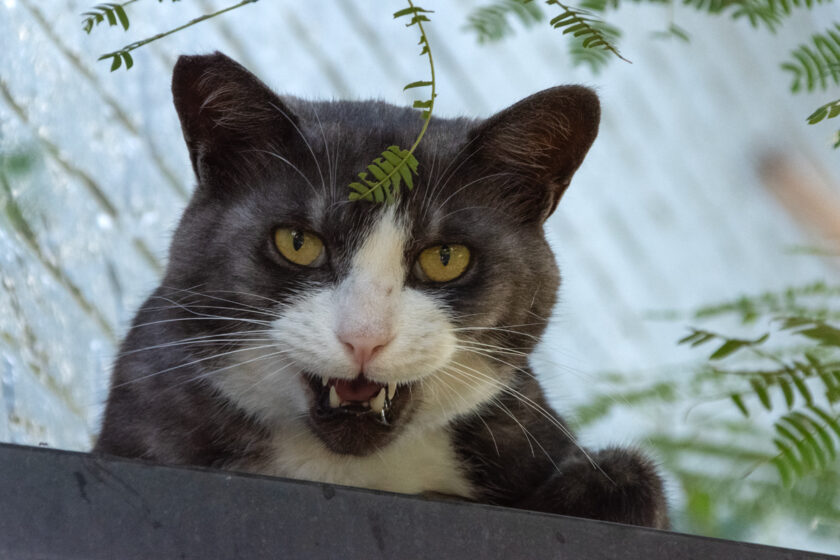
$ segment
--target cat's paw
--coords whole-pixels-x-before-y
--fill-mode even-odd
[[[608,448],[592,455],[592,463],[583,457],[559,463],[557,472],[516,506],[526,509],[659,528],[668,528],[667,508],[662,482],[653,463],[635,450],[619,448]]]

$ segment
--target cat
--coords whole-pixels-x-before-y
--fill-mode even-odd
[[[527,362],[553,308],[561,277],[542,229],[597,135],[600,112],[598,97],[584,86],[561,86],[541,91],[486,119],[433,119],[415,154],[420,165],[413,190],[404,189],[392,205],[348,200],[349,184],[386,146],[410,146],[421,122],[417,111],[377,101],[310,102],[276,95],[248,70],[222,54],[180,57],[174,69],[171,90],[198,185],[174,233],[164,280],[138,311],[117,358],[96,452],[173,464],[196,465],[406,493],[450,496],[470,501],[662,528],[669,524],[663,486],[652,462],[633,449],[613,448],[595,452],[584,450],[548,403]]]

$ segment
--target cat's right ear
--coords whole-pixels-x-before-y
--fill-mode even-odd
[[[593,90],[579,86],[560,86],[538,92],[499,112],[484,121],[473,131],[470,141],[478,147],[475,159],[487,176],[497,174],[504,177],[492,194],[509,210],[525,221],[536,220],[542,223],[554,210],[597,135],[600,116],[599,99]]]
[[[172,83],[173,98],[195,173],[200,185],[208,186],[218,182],[225,182],[229,175],[258,164],[268,153],[282,151],[285,145],[293,141],[293,136],[299,128],[298,119],[268,87],[244,67],[220,52],[209,55],[181,56],[174,67]]]

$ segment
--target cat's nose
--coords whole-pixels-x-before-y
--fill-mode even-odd
[[[385,333],[367,334],[366,333],[339,333],[338,338],[353,357],[354,361],[358,366],[360,372],[364,372],[366,364],[370,362],[393,338],[390,334]]]

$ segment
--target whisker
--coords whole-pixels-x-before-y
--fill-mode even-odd
[[[335,190],[336,177],[334,176],[328,141],[325,134],[324,129],[316,108],[315,103],[310,103],[310,107],[316,118],[324,145],[324,148],[326,152],[327,162],[327,175],[331,182],[331,189]]]
[[[244,306],[259,311],[265,311],[265,308],[251,305],[245,303],[218,297],[209,294],[216,293],[229,293],[264,299],[281,306],[281,302],[258,294],[254,294],[246,292],[240,292],[228,290],[214,290],[211,292],[198,292],[193,288],[189,288],[185,289],[165,286],[161,286],[162,289],[174,291],[184,292],[201,297],[205,297],[231,304]]]
[[[272,103],[268,103],[270,105],[284,116],[294,128],[303,141],[312,157],[318,171],[318,173],[321,179],[322,187],[322,193],[326,195],[327,189],[321,167],[309,141],[294,121],[283,109]]]
[[[215,360],[231,354],[252,350],[276,347],[272,344],[268,344],[260,346],[241,348],[223,353],[205,357],[157,371],[113,386],[112,388],[116,388],[140,381],[179,369],[190,366],[210,360]],[[280,353],[288,353],[285,350]],[[249,362],[240,362],[244,364]]]
[[[519,391],[495,379],[480,371],[458,362],[452,360],[451,364],[460,368],[465,368],[474,374],[473,376],[468,372],[462,369],[457,371],[462,374],[478,380],[484,380],[492,386],[510,395],[515,397],[521,402],[542,416],[565,435],[581,452],[591,464],[609,478],[597,464],[588,452],[578,443],[576,438],[570,430],[565,426],[552,414],[543,407]]]
[[[187,338],[160,344],[138,348],[116,354],[116,357],[122,357],[137,353],[160,349],[169,348],[180,346],[203,345],[210,345],[222,342],[228,343],[255,342],[267,342],[271,340],[271,337],[251,338],[222,338],[231,336],[231,333],[220,333],[218,334]],[[241,333],[233,333],[233,335],[240,334],[251,334],[258,331],[245,331]],[[263,331],[267,333],[272,331]]]
[[[465,345],[463,349],[470,349],[476,347],[484,349],[490,352],[495,352],[520,356],[527,357],[531,354],[519,350],[515,347],[510,348],[466,339],[459,339],[458,344],[461,345]]]
[[[507,333],[511,333],[527,337],[536,341],[540,341],[538,337],[516,330],[498,327],[457,327],[450,329],[457,332],[472,331],[490,331]],[[526,325],[514,325],[517,326],[528,326]]]
[[[223,306],[200,305],[191,303],[182,303],[173,301],[161,296],[150,296],[150,299],[160,299],[173,304],[169,306],[145,307],[145,311],[153,310],[158,311],[176,309],[182,309],[189,312],[204,316],[210,316],[210,314],[205,314],[192,311],[195,309],[211,309],[237,311],[246,311],[246,309]],[[279,317],[279,314],[263,311],[251,310],[247,310],[248,313],[255,313],[268,316],[275,319]]]
[[[197,376],[189,378],[172,386],[172,388],[178,387],[185,384],[193,382],[200,379],[204,379],[223,371],[258,361],[288,353],[285,351],[277,351],[258,356],[242,362],[237,362],[233,364],[207,372],[201,374]],[[257,347],[252,348],[256,349]]]
[[[517,371],[535,379],[536,379],[536,375],[532,372],[524,369],[520,367],[502,360],[499,358],[489,353],[476,349],[463,348],[466,352],[471,352],[477,355],[495,360],[501,364],[506,365],[510,367],[515,371]]]
[[[266,327],[272,326],[270,322],[240,318],[236,318],[219,316],[201,316],[199,317],[192,317],[169,319],[159,320],[135,325],[131,328],[136,328],[168,323],[187,321],[213,321],[224,320],[231,321],[254,324]]]
[[[480,182],[494,177],[503,176],[510,176],[514,174],[507,172],[498,172],[500,173],[489,174],[478,178],[467,183],[451,194],[440,204],[441,207],[445,206],[449,200],[468,187]]]
[[[476,416],[486,428],[493,443],[497,456],[501,456],[499,448],[494,434],[492,430],[481,415],[479,414]],[[466,384],[466,381],[450,373],[444,369],[440,371],[449,377],[449,378],[454,379]],[[468,405],[467,400],[456,391],[452,391],[452,393],[458,395],[465,404]],[[452,387],[441,379],[440,382],[447,386],[447,388]],[[453,410],[455,410],[454,399],[449,402],[453,402]]]
[[[275,152],[267,150],[255,149],[253,150],[257,152],[266,154],[280,160],[288,165],[306,182],[313,194],[317,196],[317,191],[315,187],[306,175],[296,166],[290,161],[286,158]]]

